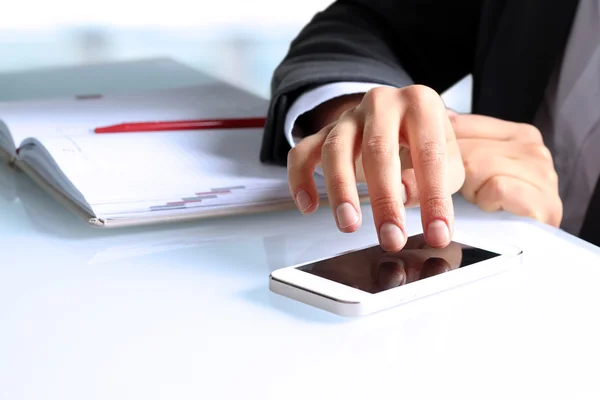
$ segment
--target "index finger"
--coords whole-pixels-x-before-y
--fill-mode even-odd
[[[453,206],[448,181],[448,142],[456,143],[453,130],[443,102],[439,95],[434,90],[424,87],[413,87],[404,94],[409,103],[402,120],[401,134],[408,141],[418,187],[421,210],[421,217],[426,241],[432,247],[438,248],[447,246],[451,240],[454,219]]]

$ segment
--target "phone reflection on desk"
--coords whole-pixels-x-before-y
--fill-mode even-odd
[[[432,248],[427,245],[423,234],[409,237],[404,248],[398,252],[386,252],[377,246],[347,253],[331,258],[302,266],[297,268],[305,272],[374,294],[396,287],[427,278],[498,256],[498,254],[461,244],[453,241],[445,248]]]

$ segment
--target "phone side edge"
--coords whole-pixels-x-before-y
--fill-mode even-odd
[[[368,314],[364,303],[360,302],[355,302],[341,301],[332,297],[321,294],[312,290],[294,285],[285,281],[281,281],[270,275],[269,280],[269,289],[274,293],[319,309],[344,317],[359,317]]]

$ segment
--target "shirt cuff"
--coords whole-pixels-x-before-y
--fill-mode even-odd
[[[297,119],[303,114],[315,108],[319,105],[334,98],[346,95],[361,93],[365,93],[373,88],[386,85],[364,82],[338,82],[320,86],[304,93],[293,103],[286,116],[284,127],[285,136],[292,148],[302,139],[298,135],[294,135],[294,126]]]

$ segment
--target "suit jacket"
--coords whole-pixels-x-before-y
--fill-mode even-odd
[[[532,123],[552,74],[561,61],[578,6],[577,0],[339,0],[313,18],[294,40],[285,58],[275,71],[272,82],[272,96],[260,156],[262,162],[285,165],[290,147],[283,133],[283,125],[289,107],[300,94],[315,86],[338,81],[359,81],[401,86],[405,83],[405,70],[415,83],[426,85],[441,93],[468,74],[473,76],[473,112],[512,121]],[[594,242],[600,245],[600,215],[592,225],[587,217],[582,231],[596,230]],[[600,188],[596,187],[595,199],[600,203]]]

